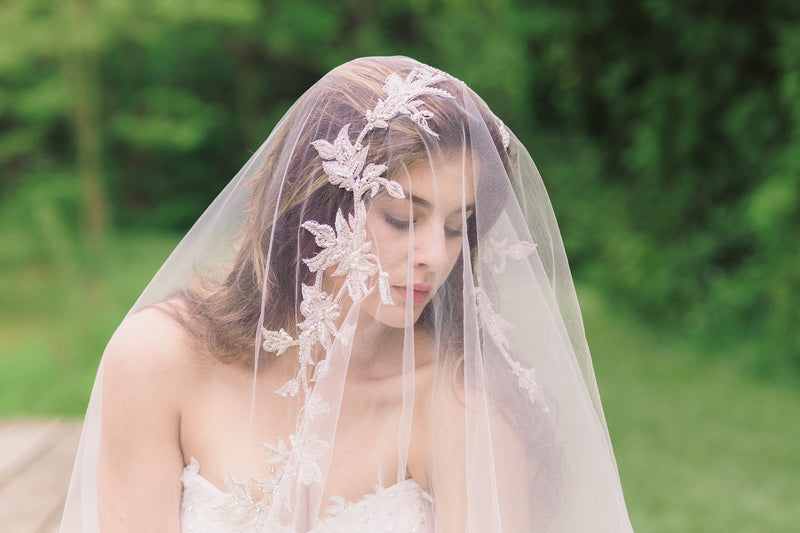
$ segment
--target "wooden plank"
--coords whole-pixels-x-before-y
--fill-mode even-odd
[[[62,511],[74,459],[80,437],[80,425],[76,423],[50,422],[40,423],[46,430],[34,429],[35,423],[14,423],[1,425],[0,438],[0,448],[11,449],[18,445],[28,446],[24,451],[11,451],[18,459],[13,462],[14,466],[4,470],[11,475],[0,488],[0,522],[3,532],[21,532],[54,531]]]
[[[0,424],[0,488],[4,485],[20,471],[24,469],[46,449],[52,446],[53,438],[58,439],[63,429],[58,421],[11,421]]]
[[[46,517],[44,521],[35,531],[35,533],[58,533],[61,521],[65,501],[62,499],[58,506]]]

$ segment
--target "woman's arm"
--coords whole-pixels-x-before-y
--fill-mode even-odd
[[[461,390],[457,391],[440,389],[431,400],[428,442],[425,462],[430,489],[435,501],[435,531],[442,532],[532,531],[530,508],[532,495],[528,481],[531,467],[526,458],[521,438],[502,415],[485,402],[483,393]]]
[[[128,317],[114,335],[104,354],[101,438],[98,474],[98,505],[101,530],[105,532],[180,531],[179,514],[182,488],[180,480],[183,464],[179,435],[182,392],[187,383],[188,367],[185,363],[187,352],[180,327],[158,308],[148,308]]]

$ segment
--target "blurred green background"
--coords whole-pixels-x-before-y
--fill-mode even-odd
[[[640,531],[789,531],[800,522],[797,492],[800,475],[800,297],[800,4],[792,0],[758,2],[671,0],[628,1],[416,0],[408,1],[320,0],[8,0],[0,5],[0,416],[82,415],[102,349],[119,321],[182,235],[258,146],[292,102],[331,68],[357,56],[404,54],[448,71],[470,84],[528,147],[547,184],[576,278],[603,399],[634,528]]]

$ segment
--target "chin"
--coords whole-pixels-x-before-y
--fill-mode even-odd
[[[395,306],[381,306],[376,312],[366,311],[372,319],[388,327],[395,328],[404,329],[415,324],[419,319],[425,306],[414,306],[412,318],[412,322],[408,323],[406,319],[406,309],[404,303],[396,303]]]

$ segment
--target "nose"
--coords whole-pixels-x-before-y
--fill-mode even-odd
[[[448,254],[445,229],[444,223],[436,217],[431,217],[422,224],[414,227],[414,262],[416,266],[423,267],[429,270],[434,271],[444,268],[447,264],[449,259]]]

